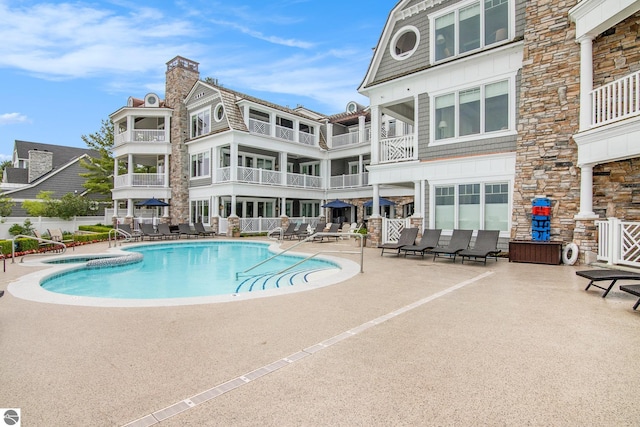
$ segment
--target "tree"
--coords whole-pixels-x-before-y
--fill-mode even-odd
[[[0,163],[0,179],[1,179],[3,175],[4,169],[8,167],[12,167],[13,164],[11,160],[5,160],[1,162]]]
[[[12,209],[15,204],[11,198],[7,197],[4,193],[0,193],[0,218],[7,217],[11,215]],[[4,218],[0,221],[4,222]]]
[[[112,154],[114,139],[114,128],[112,123],[108,120],[103,120],[99,131],[87,136],[82,134],[81,138],[89,148],[99,152],[100,158],[91,158],[87,160],[82,159],[80,163],[88,172],[79,175],[87,179],[83,185],[91,192],[110,196],[113,185],[114,160]]]
[[[41,191],[36,196],[36,200],[26,200],[22,203],[22,207],[27,212],[29,216],[38,217],[57,217],[60,201],[51,198],[53,191]]]

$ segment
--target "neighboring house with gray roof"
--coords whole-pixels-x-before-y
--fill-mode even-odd
[[[10,198],[16,203],[10,216],[28,216],[20,205],[26,200],[35,200],[37,195],[43,191],[52,191],[52,198],[60,198],[68,193],[87,195],[87,190],[83,186],[85,179],[79,175],[88,171],[80,165],[80,160],[100,156],[95,150],[49,144],[16,140],[14,144],[12,167],[5,168],[0,188],[5,196]],[[99,199],[104,199],[103,195],[90,198]]]

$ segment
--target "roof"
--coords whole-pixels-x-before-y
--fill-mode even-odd
[[[86,154],[92,157],[96,158],[100,157],[99,153],[91,149],[65,146],[32,142],[27,141],[15,140],[14,145],[14,150],[17,154],[18,158],[23,159],[29,159],[29,151],[35,150],[52,152],[52,165],[54,170],[68,163],[72,160],[80,157]]]

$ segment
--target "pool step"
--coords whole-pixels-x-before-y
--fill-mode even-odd
[[[308,278],[310,274],[318,270],[305,270],[301,271],[289,272],[281,274],[274,274],[270,273],[248,277],[241,282],[236,289],[236,292],[248,292],[260,290],[275,289],[299,284],[308,283]]]

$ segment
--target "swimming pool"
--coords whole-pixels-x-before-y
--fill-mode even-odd
[[[289,286],[296,286],[306,284],[311,273],[327,269],[338,268],[336,264],[323,260],[311,259],[285,272],[279,273],[301,260],[300,256],[283,255],[269,261],[246,274],[241,273],[248,268],[273,256],[267,244],[266,243],[198,242],[178,244],[170,243],[142,246],[126,250],[143,254],[141,261],[122,265],[101,264],[96,269],[86,266],[57,274],[43,281],[41,285],[44,289],[54,292],[88,297],[145,299],[192,297],[252,292]]]

